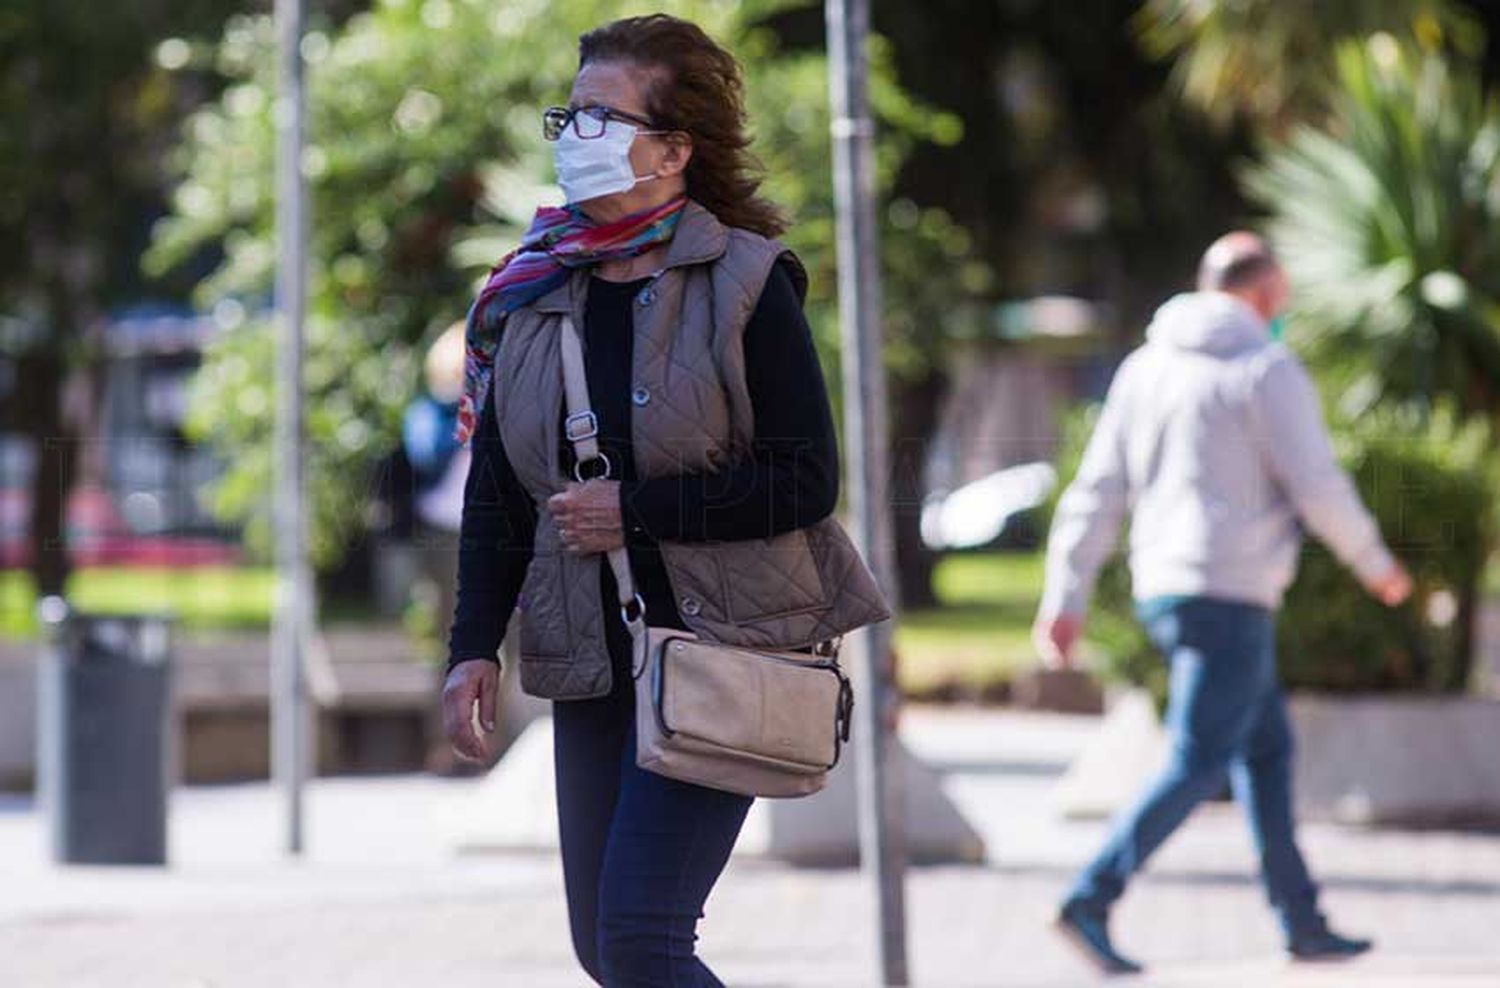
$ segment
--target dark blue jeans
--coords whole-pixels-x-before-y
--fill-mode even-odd
[[[752,802],[750,798],[670,779],[636,767],[633,683],[617,664],[614,692],[600,699],[554,703],[555,768],[565,886],[574,950],[589,976],[607,988],[696,988],[723,985],[695,955],[696,926],[706,899],[724,867]]]
[[[1200,597],[1148,600],[1137,607],[1139,616],[1170,667],[1170,700],[1165,720],[1171,736],[1171,754],[1167,766],[1134,806],[1118,818],[1103,849],[1079,877],[1069,897],[1103,914],[1123,893],[1127,880],[1178,827],[1198,803],[1221,792],[1227,772],[1236,797],[1247,812],[1260,856],[1267,894],[1288,936],[1312,929],[1323,920],[1317,909],[1317,891],[1295,842],[1291,792],[1292,737],[1276,670],[1274,613],[1258,606]]]

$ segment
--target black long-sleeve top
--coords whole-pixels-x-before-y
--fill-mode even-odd
[[[649,624],[683,628],[657,542],[732,540],[772,536],[814,523],[833,512],[838,496],[837,446],[827,392],[808,325],[789,274],[780,264],[775,265],[743,335],[745,374],[755,420],[750,454],[716,473],[690,473],[649,478],[636,476],[631,438],[632,299],[651,279],[617,283],[591,278],[585,308],[586,377],[599,431],[599,443],[616,469],[627,550]],[[536,507],[516,476],[500,438],[492,399],[486,395],[476,427],[462,513],[456,606],[449,638],[448,667],[475,658],[494,661],[533,552]],[[606,619],[607,639],[618,669],[628,663],[628,638],[622,621]],[[612,569],[601,565],[600,593],[606,616],[617,615],[618,599]],[[570,443],[562,439],[561,465],[570,478],[574,458]]]

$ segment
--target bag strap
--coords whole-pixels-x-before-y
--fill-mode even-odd
[[[574,477],[581,482],[587,479],[606,479],[612,476],[612,463],[598,445],[598,421],[590,406],[582,342],[571,317],[565,314],[562,318],[560,349],[567,412],[564,431],[575,452]],[[644,602],[637,590],[631,569],[627,550],[622,546],[608,552],[607,557],[617,584],[621,617],[631,634],[636,648],[636,676],[643,669],[645,637]],[[598,472],[585,474],[585,466],[599,463]]]

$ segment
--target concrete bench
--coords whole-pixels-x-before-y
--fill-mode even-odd
[[[448,769],[440,728],[441,668],[416,657],[411,643],[399,625],[328,627],[319,638],[324,655],[308,657],[308,683],[316,725],[317,774],[419,771],[428,768]],[[270,772],[269,636],[262,632],[176,633],[173,643],[173,705],[179,719],[179,780],[190,783],[266,778]],[[0,644],[0,789],[30,789],[34,776],[36,732],[36,643],[9,642]]]

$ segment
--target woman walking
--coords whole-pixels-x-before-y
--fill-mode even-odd
[[[612,569],[599,561],[623,545],[648,624],[687,630],[703,639],[763,647],[800,648],[887,615],[868,573],[831,516],[837,497],[837,448],[825,386],[801,306],[807,279],[798,259],[773,239],[786,225],[780,210],[760,196],[746,137],[739,67],[731,55],[689,22],[659,15],[617,21],[583,35],[570,103],[542,113],[567,206],[540,210],[519,251],[499,263],[469,313],[468,389],[460,411],[459,435],[474,444],[462,522],[458,593],[443,702],[445,731],[461,755],[484,760],[496,700],[498,645],[513,610],[520,610],[521,686],[553,701],[557,795],[565,886],[574,948],[588,975],[605,986],[720,985],[694,952],[697,920],[739,834],[752,798],[652,772],[637,766],[632,646]],[[583,342],[589,412],[567,416],[559,339],[571,320]],[[573,446],[580,438],[597,440],[598,454],[580,460]],[[471,727],[476,702],[484,732]]]

